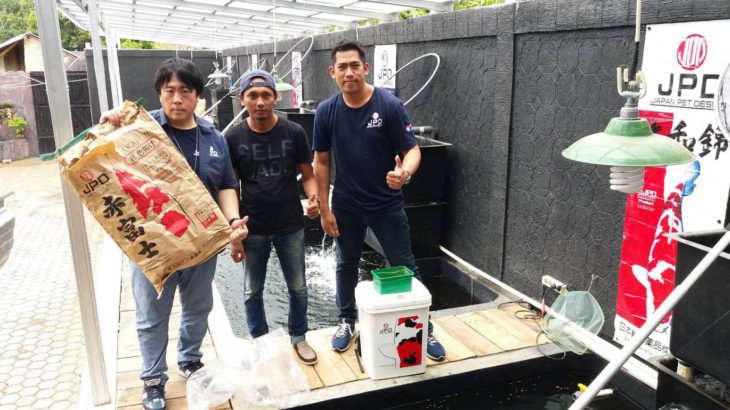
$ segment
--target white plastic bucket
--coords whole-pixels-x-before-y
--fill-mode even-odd
[[[371,379],[380,379],[424,373],[426,369],[426,351],[428,331],[429,309],[431,302],[431,294],[420,281],[413,279],[412,291],[381,295],[374,289],[373,282],[367,281],[358,284],[355,291],[356,300],[358,307],[362,361],[363,368]]]

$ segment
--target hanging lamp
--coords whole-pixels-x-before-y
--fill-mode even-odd
[[[644,167],[674,165],[690,162],[696,157],[681,144],[668,137],[653,133],[649,124],[646,120],[639,117],[637,101],[646,94],[646,83],[642,73],[636,70],[639,49],[642,7],[642,0],[636,0],[636,18],[634,42],[634,54],[630,73],[636,73],[632,81],[627,68],[617,67],[617,92],[627,100],[618,117],[611,119],[604,132],[594,134],[581,138],[562,152],[563,157],[580,162],[611,166],[610,189],[626,193],[634,193],[642,189],[644,178]]]

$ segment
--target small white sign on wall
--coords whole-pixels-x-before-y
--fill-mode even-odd
[[[396,64],[396,54],[397,48],[396,44],[392,44],[388,45],[379,45],[375,47],[373,66],[374,82],[375,86],[380,87],[394,94],[396,87],[396,78],[395,74],[397,65]]]
[[[294,87],[294,91],[292,94],[292,107],[299,107],[299,105],[303,99],[302,90],[302,57],[301,52],[292,52],[292,84]]]

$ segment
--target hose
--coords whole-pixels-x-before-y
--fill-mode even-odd
[[[424,90],[426,86],[428,86],[434,77],[439,68],[440,64],[440,58],[438,54],[434,53],[427,53],[422,55],[415,58],[406,64],[396,71],[390,76],[381,82],[377,87],[380,87],[389,80],[397,75],[401,71],[413,63],[423,58],[431,56],[436,58],[436,66],[434,70],[430,76],[423,85],[411,98],[404,102],[404,106],[408,105],[408,104]]]

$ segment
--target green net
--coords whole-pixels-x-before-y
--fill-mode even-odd
[[[584,354],[588,347],[579,341],[576,335],[586,331],[597,335],[604,323],[604,317],[601,307],[593,296],[588,291],[568,291],[560,294],[542,320],[541,327],[549,339],[564,349],[579,354]]]

